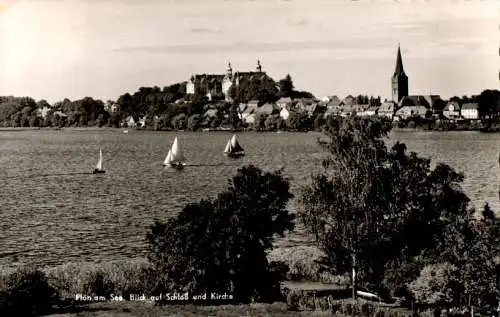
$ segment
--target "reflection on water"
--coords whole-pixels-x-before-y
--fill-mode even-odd
[[[125,134],[115,131],[25,131],[20,132],[0,132],[0,179],[3,185],[0,194],[1,211],[0,216],[0,264],[34,263],[51,265],[72,261],[100,261],[142,256],[144,252],[146,229],[156,219],[164,220],[179,212],[185,204],[208,196],[212,197],[227,186],[227,181],[242,165],[253,164],[266,170],[285,168],[284,175],[291,177],[293,193],[297,194],[299,186],[307,181],[312,173],[320,170],[320,149],[316,143],[317,133],[245,133],[238,136],[247,154],[244,158],[230,159],[222,155],[229,133],[174,133],[132,132]],[[466,174],[464,188],[476,206],[480,206],[487,200],[495,210],[500,210],[498,195],[500,134],[486,134],[463,132],[436,133],[392,132],[390,143],[399,140],[406,142],[409,149],[438,161],[447,163]],[[181,171],[163,168],[163,160],[175,136],[179,138],[190,166]],[[279,241],[279,245],[300,243],[307,239],[299,225],[297,232]],[[90,174],[98,158],[99,146],[103,149],[105,175]],[[289,207],[294,209],[294,200]]]

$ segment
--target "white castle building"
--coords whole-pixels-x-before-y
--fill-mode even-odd
[[[186,94],[194,94],[207,95],[210,100],[216,95],[222,95],[226,101],[232,101],[229,95],[229,91],[232,85],[239,85],[240,82],[244,80],[263,79],[268,77],[266,73],[262,71],[262,67],[259,60],[257,63],[256,72],[233,72],[230,62],[225,74],[202,74],[192,75],[186,86]]]

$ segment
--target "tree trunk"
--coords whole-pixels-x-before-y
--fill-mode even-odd
[[[356,254],[354,251],[352,254],[352,297],[355,301],[357,297],[357,282],[356,284],[357,279],[356,275],[357,273]]]

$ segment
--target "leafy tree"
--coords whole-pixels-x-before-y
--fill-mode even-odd
[[[198,203],[188,204],[178,216],[170,219],[165,223],[155,222],[147,236],[150,249],[149,257],[162,278],[157,286],[159,291],[176,289],[193,293],[230,292],[238,302],[247,302],[253,299],[261,301],[274,301],[279,292],[279,281],[283,273],[273,272],[267,260],[266,251],[272,248],[273,237],[277,234],[283,235],[284,231],[293,229],[293,217],[286,209],[286,203],[294,196],[290,193],[288,180],[282,177],[280,172],[264,173],[252,165],[240,169],[230,182],[227,190],[219,194],[215,200],[202,200]]]
[[[287,119],[287,126],[290,130],[301,131],[305,130],[308,126],[309,120],[307,113],[300,111],[290,111],[289,117]]]
[[[294,99],[303,99],[301,98],[308,99],[313,99],[314,97],[315,96],[311,93],[306,91],[293,91],[291,94],[291,98]]]
[[[450,262],[459,268],[463,285],[463,291],[468,301],[473,305],[483,306],[488,305],[494,306],[498,295],[498,291],[496,287],[496,266],[494,261],[496,257],[500,256],[500,220],[494,216],[488,206],[486,205],[479,220],[472,210],[466,215],[456,219],[447,226],[445,233],[434,253],[429,255],[430,258],[438,256],[441,260]]]
[[[171,122],[172,127],[176,130],[182,130],[186,128],[187,124],[187,119],[186,115],[182,113],[174,117]]]
[[[195,131],[199,129],[201,121],[201,116],[198,114],[194,114],[188,118],[187,124],[187,128],[192,131]]]
[[[485,90],[478,96],[479,108],[479,117],[483,120],[490,122],[495,122],[499,118],[500,114],[500,90]]]
[[[254,126],[255,130],[260,131],[264,131],[266,126],[266,124],[265,124],[268,117],[268,115],[264,113],[260,112],[258,112],[255,116]]]
[[[434,248],[436,239],[442,236],[446,224],[460,215],[466,214],[468,199],[458,186],[464,178],[448,166],[439,163],[433,171],[430,167],[430,160],[420,158],[414,153],[406,155],[406,145],[397,143],[391,150],[387,149],[384,140],[391,128],[391,122],[382,118],[370,118],[351,117],[347,118],[330,118],[325,129],[330,141],[319,143],[331,154],[323,163],[326,173],[315,176],[310,184],[304,188],[301,197],[301,206],[300,217],[308,229],[314,234],[319,245],[328,256],[327,264],[338,263],[337,270],[345,272],[348,267],[352,272],[352,291],[355,298],[358,279],[365,284],[379,288],[383,287],[382,282],[386,266],[393,260],[410,261],[425,250]]]
[[[449,263],[445,262],[446,263],[431,264],[424,267],[420,273],[420,275],[415,281],[410,284],[410,288],[414,295],[417,302],[425,304],[445,306],[449,306],[458,302],[460,295],[461,288],[460,273],[457,267]]]
[[[277,122],[277,130],[281,130],[279,131],[286,129],[286,121],[280,116],[279,115]]]
[[[266,132],[267,131],[276,131],[278,126],[278,121],[280,117],[279,114],[274,114],[276,115],[271,115],[267,116],[267,117],[264,124]]]
[[[272,79],[267,76],[259,77],[261,76],[256,76],[248,78],[244,78],[240,81],[238,85],[234,85],[231,87],[229,92],[230,96],[235,103],[246,103],[252,100],[258,100],[262,103],[271,102],[275,102],[278,98],[278,91],[276,83]]]
[[[292,79],[290,75],[291,74],[287,74],[285,78],[280,80],[278,84],[279,88],[279,95],[282,97],[289,97],[291,96],[294,89],[294,87]]]
[[[241,126],[242,122],[239,115],[238,110],[238,106],[237,104],[233,104],[230,108],[229,113],[228,120],[229,118],[229,125],[234,129],[235,129]]]
[[[326,119],[324,117],[323,113],[317,115],[314,121],[314,129],[317,131],[321,131],[322,127],[326,124]]]

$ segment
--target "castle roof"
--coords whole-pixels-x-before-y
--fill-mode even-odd
[[[215,74],[197,74],[193,76],[192,76],[191,80],[194,81],[217,81],[222,81],[225,75]]]

